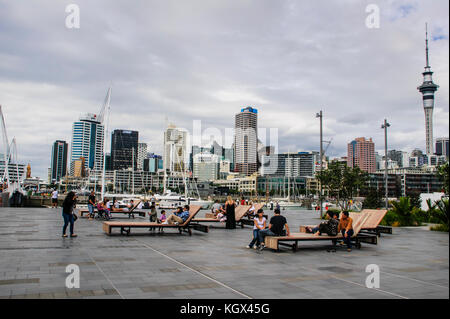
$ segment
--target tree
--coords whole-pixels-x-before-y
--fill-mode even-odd
[[[380,193],[375,189],[370,189],[367,194],[363,202],[363,209],[375,209],[380,208],[383,206],[382,197]]]
[[[354,196],[358,194],[361,189],[364,188],[369,177],[367,173],[363,171],[358,167],[351,168],[344,164],[337,162],[333,162],[329,164],[328,169],[322,171],[317,174],[317,178],[325,188],[327,188],[330,196],[335,198],[339,206],[344,210],[348,208],[349,202]]]
[[[443,182],[443,186],[444,192],[446,195],[449,195],[449,181],[450,183],[449,176],[450,171],[449,167],[449,163],[448,162],[443,165],[439,166],[437,170],[437,175],[439,179],[439,180]]]

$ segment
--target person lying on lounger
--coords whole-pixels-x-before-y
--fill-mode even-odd
[[[328,211],[327,213],[328,217],[327,221],[323,222],[316,227],[312,228],[313,227],[306,227],[306,232],[308,233],[312,233],[316,236],[320,236],[324,233],[330,236],[335,236],[338,234],[339,218],[339,213],[337,212]]]
[[[177,224],[177,225],[185,223],[186,221],[189,217],[189,205],[185,205],[182,211],[181,207],[179,207],[175,213],[169,216],[164,224],[169,224],[169,225],[173,224]]]

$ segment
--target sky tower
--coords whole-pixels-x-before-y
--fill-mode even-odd
[[[434,95],[437,90],[439,86],[433,83],[432,77],[433,73],[430,66],[429,61],[428,36],[427,27],[426,23],[426,63],[425,70],[423,73],[424,80],[422,85],[417,88],[422,93],[423,97],[423,104],[425,115],[426,141],[426,155],[433,155],[433,117],[434,99]]]

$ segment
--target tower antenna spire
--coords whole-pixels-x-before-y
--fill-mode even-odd
[[[428,39],[428,25],[426,22],[426,67],[428,68],[430,67],[429,62],[429,56]]]

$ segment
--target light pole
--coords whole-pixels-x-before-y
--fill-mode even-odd
[[[387,121],[386,119],[385,119],[383,124],[382,124],[381,128],[384,129],[385,139],[385,172],[384,176],[385,180],[385,206],[387,210],[389,206],[388,197],[388,164],[387,145],[387,128],[391,126],[390,125]]]
[[[320,112],[316,114],[316,118],[319,118],[320,120],[320,167],[320,171],[322,174],[323,166],[323,114],[322,109]],[[323,215],[322,198],[322,185],[320,181],[319,183],[319,195],[320,209],[320,213],[321,219]]]

